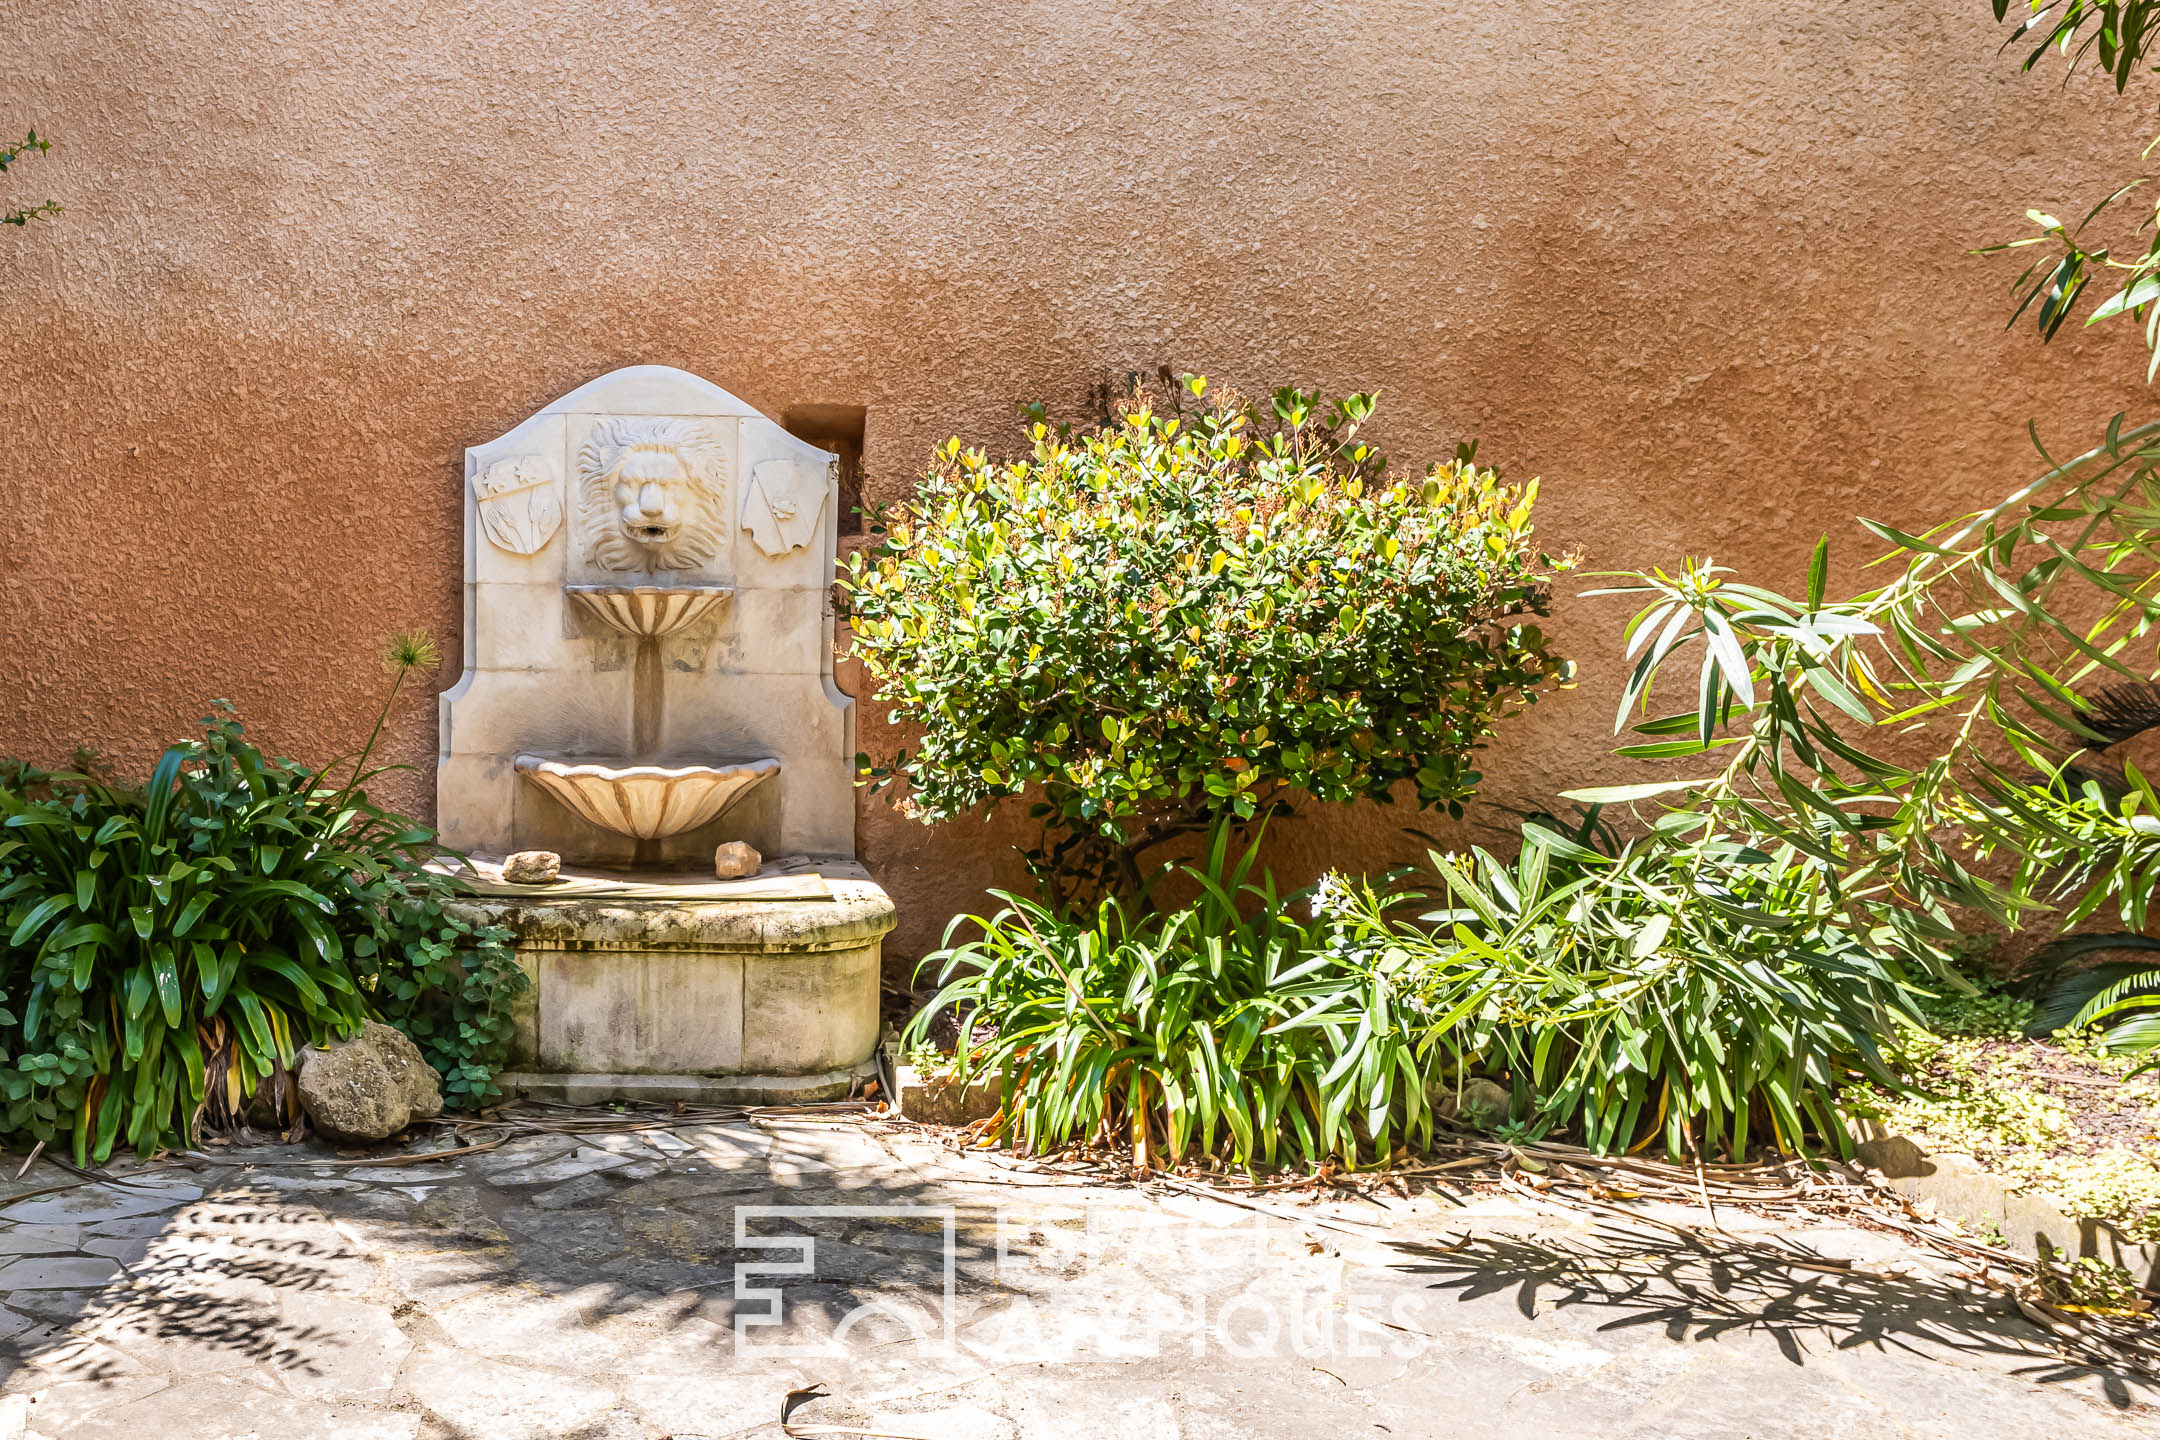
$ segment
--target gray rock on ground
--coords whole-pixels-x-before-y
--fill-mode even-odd
[[[296,1077],[291,1071],[281,1070],[261,1080],[242,1108],[242,1118],[250,1128],[268,1133],[283,1132],[296,1120],[298,1114]],[[0,1440],[6,1440],[6,1432],[0,1429]]]
[[[514,852],[506,858],[502,867],[502,878],[506,883],[535,885],[549,883],[557,878],[562,863],[559,853],[542,850]]]
[[[899,1111],[907,1120],[928,1124],[959,1126],[996,1115],[1000,1105],[1001,1088],[996,1076],[977,1076],[972,1084],[963,1084],[955,1072],[948,1070],[922,1070],[910,1065],[898,1066]]]
[[[368,1020],[358,1035],[323,1048],[310,1047],[303,1051],[298,1071],[299,1098],[315,1129],[327,1138],[345,1142],[371,1142],[389,1137],[416,1120],[433,1119],[443,1111],[439,1077],[409,1038],[388,1025]]]
[[[1935,1171],[1927,1155],[1914,1140],[1902,1135],[1885,1135],[1864,1140],[1857,1146],[1857,1156],[1862,1164],[1882,1172],[1885,1178],[1894,1180],[1930,1175]]]
[[[714,866],[716,878],[723,879],[740,878],[757,875],[762,863],[762,857],[758,851],[744,841],[725,842],[716,848]]]
[[[1473,1078],[1462,1085],[1456,1104],[1456,1114],[1462,1122],[1480,1131],[1491,1131],[1499,1128],[1511,1118],[1514,1098],[1507,1088],[1485,1078]]]

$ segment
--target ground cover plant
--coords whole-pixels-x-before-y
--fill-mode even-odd
[[[2108,1052],[2077,1031],[2031,1034],[2040,1018],[2029,999],[1989,986],[1970,996],[1941,996],[1923,1002],[1926,1026],[1908,1037],[1904,1050],[1911,1083],[1893,1090],[1858,1085],[1844,1096],[1846,1108],[1928,1148],[1972,1155],[1997,1174],[2071,1215],[2106,1220],[2134,1240],[2160,1240],[2160,1077],[2133,1074],[2131,1060]]]
[[[941,989],[911,1020],[905,1040],[920,1044],[942,1011],[954,1010],[963,1039],[957,1059],[961,1076],[994,1076],[1002,1102],[999,1132],[1036,1153],[1100,1141],[1131,1147],[1137,1169],[1189,1155],[1223,1155],[1243,1166],[1338,1163],[1351,1169],[1429,1140],[1432,1129],[1430,1047],[1405,956],[1340,945],[1331,919],[1302,919],[1303,897],[1284,897],[1257,865],[1258,843],[1234,846],[1229,823],[1217,821],[1200,863],[1171,869],[1200,892],[1191,905],[1157,909],[1146,894],[1104,897],[1087,915],[1070,916],[1041,901],[999,892],[1004,908],[988,918],[960,917],[947,938],[962,937],[924,962],[940,971]]]
[[[851,613],[854,648],[898,723],[921,728],[921,740],[868,770],[879,783],[898,781],[911,812],[933,822],[1028,791],[1048,829],[1036,860],[1057,902],[1140,888],[1150,848],[1228,816],[1246,821],[1297,794],[1325,803],[1391,799],[1398,784],[1455,814],[1481,781],[1473,756],[1496,726],[1566,674],[1538,623],[1557,564],[1534,550],[1530,520],[1536,482],[1516,487],[1474,464],[1474,446],[1419,475],[1400,475],[1359,436],[1376,403],[1363,393],[1331,401],[1287,388],[1258,404],[1194,377],[1166,380],[1128,397],[1105,425],[1077,430],[1035,415],[1023,454],[1002,463],[954,438],[938,451],[912,500],[881,520],[883,542],[850,560],[841,582]]]
[[[473,929],[442,909],[457,882],[424,866],[435,853],[433,833],[370,802],[365,790],[374,738],[334,776],[258,751],[228,712],[206,720],[203,737],[172,746],[140,787],[88,772],[51,773],[10,766],[0,800],[0,1132],[70,1143],[79,1163],[104,1160],[121,1143],[143,1150],[189,1142],[201,1116],[232,1117],[263,1080],[291,1065],[298,1047],[351,1033],[372,1013],[406,1030],[444,1078],[447,1101],[468,1104],[487,1098],[509,1029],[509,1004],[524,981],[501,931]],[[423,643],[397,651],[397,678],[429,658]]]

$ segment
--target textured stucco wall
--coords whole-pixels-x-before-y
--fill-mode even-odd
[[[1856,510],[1908,522],[2001,490],[2032,469],[2025,422],[2072,446],[2140,396],[2129,334],[2038,344],[2002,331],[2005,269],[1962,252],[2016,231],[2027,204],[2073,206],[2134,161],[2146,117],[2096,84],[2016,75],[1980,0],[1789,5],[1757,0],[1537,3],[687,3],[5,0],[0,123],[35,123],[60,145],[10,176],[6,198],[63,200],[62,220],[0,237],[0,394],[9,442],[0,548],[0,749],[49,759],[86,740],[139,767],[216,697],[229,697],[278,749],[317,758],[348,746],[373,713],[379,638],[406,624],[456,635],[460,453],[585,380],[629,362],[681,365],[768,410],[816,401],[867,406],[867,491],[899,495],[925,448],[950,433],[1007,444],[1024,397],[1076,412],[1090,383],[1163,361],[1250,387],[1282,380],[1382,390],[1381,440],[1403,462],[1482,436],[1482,456],[1543,479],[1542,531],[1602,567],[1670,560],[1685,548],[1790,577],[1823,526],[1857,554]],[[1613,606],[1585,601],[1561,619],[1584,682],[1514,727],[1488,766],[1493,800],[1518,802],[1627,768],[1604,754],[1617,673]],[[918,949],[1010,865],[1011,824],[920,831],[873,800],[862,809],[862,853],[903,905],[898,950]],[[1282,830],[1283,867],[1377,864],[1404,851],[1407,811],[1374,810]],[[395,717],[393,799],[428,808],[435,708],[417,695]]]

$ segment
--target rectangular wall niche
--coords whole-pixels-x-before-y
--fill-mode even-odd
[[[816,403],[787,407],[782,414],[782,428],[797,438],[838,455],[838,532],[842,535],[858,535],[864,533],[864,516],[862,512],[861,463],[865,430],[866,408],[861,406]]]

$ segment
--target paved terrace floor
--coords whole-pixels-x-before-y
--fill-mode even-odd
[[[979,1440],[1415,1437],[2094,1437],[2160,1435],[2160,1393],[2129,1377],[2064,1365],[2026,1323],[1965,1290],[1947,1262],[1874,1232],[1841,1226],[1784,1227],[1783,1237],[1858,1263],[1850,1276],[1706,1260],[1655,1236],[1506,1197],[1303,1205],[1283,1199],[1272,1216],[1184,1193],[1149,1193],[1015,1171],[904,1128],[796,1117],[638,1132],[524,1135],[485,1153],[399,1166],[307,1146],[236,1150],[213,1166],[114,1171],[126,1180],[32,1195],[77,1178],[44,1162],[0,1186],[1,1438],[191,1440],[245,1436],[600,1440],[779,1436],[790,1391],[824,1388],[788,1416],[797,1431]]]

